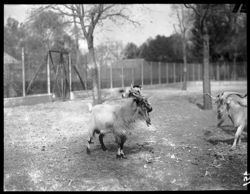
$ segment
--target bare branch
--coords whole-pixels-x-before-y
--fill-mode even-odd
[[[64,4],[65,7],[70,10],[75,11],[76,11],[76,7],[75,9],[74,5],[70,4]]]
[[[65,15],[71,17],[75,16],[75,14],[66,12],[65,11],[61,11],[63,10],[55,6],[51,6],[50,8],[54,10],[59,12],[60,15]],[[64,4],[63,6],[65,6]]]
[[[207,8],[206,8],[205,12],[203,12],[201,19],[201,24],[203,25],[204,22],[206,18],[209,8],[209,4],[207,4]]]
[[[104,20],[108,18],[112,18],[117,16],[122,18],[130,22],[135,25],[140,25],[140,23],[129,18],[129,16],[124,15],[120,13],[114,13],[112,14],[108,14],[100,18],[100,20]]]
[[[103,12],[105,12],[110,9],[114,7],[115,5],[116,4],[112,4],[108,6],[103,9]]]
[[[101,5],[103,4],[99,5],[98,9],[99,7],[96,18],[93,20],[93,27],[95,27],[95,26],[99,20],[101,16],[104,12],[103,5]]]
[[[84,17],[85,16],[85,12],[83,4],[80,4],[81,15],[79,16]]]
[[[44,11],[50,8],[51,5],[46,5],[48,6],[40,7],[39,8],[35,10],[35,13],[34,11],[32,12],[31,13],[29,17],[28,16],[26,20],[28,24],[32,19],[34,17],[37,15],[38,15]]]
[[[178,33],[176,29],[175,24],[173,24],[174,29],[176,33]]]
[[[182,27],[183,21],[180,17],[178,10],[177,11],[177,17],[179,21],[180,26],[179,24],[180,27],[181,32],[182,31]]]
[[[187,8],[191,8],[198,16],[202,16],[200,14],[195,7],[190,4],[185,4],[183,5]]]

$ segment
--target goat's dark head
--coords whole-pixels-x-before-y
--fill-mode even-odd
[[[143,116],[146,121],[147,126],[149,126],[151,124],[151,120],[149,114],[153,109],[149,102],[147,98],[142,96],[135,93],[132,93],[132,96],[135,100],[137,104],[137,105],[140,109],[139,113]]]
[[[221,119],[227,112],[227,108],[226,101],[227,97],[233,93],[223,92],[219,94],[215,97],[212,97],[212,98],[217,106],[217,119]]]
[[[225,113],[226,113],[227,109],[226,101],[223,99],[219,99],[215,102],[217,105],[217,119],[221,119]]]
[[[236,92],[232,92],[226,91],[227,92],[223,92],[219,94],[215,97],[211,96],[212,95],[206,94],[208,95],[212,98],[217,106],[217,118],[220,119],[227,113],[227,108],[228,110],[227,102],[226,104],[228,98],[232,95],[236,95],[242,98],[248,94],[244,95],[239,94],[241,93]]]
[[[134,93],[140,95],[141,93],[141,86],[139,85],[132,85],[132,83],[130,88],[129,88],[124,91],[123,90],[122,98],[133,97],[133,95]]]

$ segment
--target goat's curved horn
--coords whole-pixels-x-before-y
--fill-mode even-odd
[[[144,99],[143,98],[142,96],[135,93],[133,93],[133,96],[140,99]]]
[[[242,98],[246,95],[243,95],[243,94],[236,92],[224,92],[220,97],[224,99],[228,98],[229,96],[234,94]]]

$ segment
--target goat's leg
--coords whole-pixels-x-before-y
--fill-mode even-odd
[[[104,134],[102,133],[100,133],[99,138],[100,143],[103,151],[106,151],[107,149],[104,144],[103,140]]]
[[[90,154],[90,144],[93,144],[92,139],[93,139],[92,135],[91,138],[90,136],[87,142],[87,145],[86,150],[87,154]]]
[[[222,123],[226,120],[223,118],[219,119],[218,118],[218,122],[217,127],[221,127]]]
[[[241,126],[240,125],[237,129],[234,140],[234,142],[231,148],[229,149],[232,150],[236,149],[236,146],[238,142],[240,137],[243,130],[243,127]]]
[[[125,158],[127,158],[124,153],[123,150],[123,146],[127,138],[125,134],[116,134],[115,137],[116,143],[117,143],[119,147],[118,146],[118,151],[116,157],[120,159],[121,158],[127,159]]]
[[[93,144],[95,142],[92,142],[93,137],[94,139],[95,133],[99,133],[101,132],[97,129],[94,129],[93,132],[89,132],[89,138],[88,138],[86,150],[87,154],[90,154],[90,144]]]
[[[243,131],[243,127],[242,127],[239,132],[238,137],[238,142],[237,140],[236,145],[240,146],[241,142],[241,136]]]
[[[120,147],[121,150],[120,151],[121,157],[125,159],[127,158],[124,153],[123,150],[123,146],[126,140],[126,136],[124,134],[121,138],[121,142]]]
[[[240,146],[241,142],[241,135],[239,135],[238,144],[238,146]],[[239,148],[240,148],[241,147],[239,147]]]

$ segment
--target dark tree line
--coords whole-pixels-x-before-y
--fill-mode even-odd
[[[209,48],[210,62],[227,61],[225,62],[242,61],[247,61],[246,42],[247,22],[245,13],[236,13],[232,12],[234,4],[216,4],[210,6],[208,14],[206,17],[206,25],[209,38]],[[168,37],[159,35],[154,38],[150,38],[138,47],[133,43],[128,44],[125,49],[125,58],[143,58],[149,61],[176,62],[183,62],[183,55],[181,38],[181,34],[176,33]],[[191,30],[191,36],[188,41],[187,48],[187,62],[202,62],[203,54],[202,45],[203,47],[201,32],[200,19],[199,15],[194,14],[190,16],[190,20],[193,20],[193,26]],[[203,4],[199,9],[205,9],[207,5]]]
[[[224,61],[233,62],[235,57],[237,57],[237,61],[247,61],[246,54],[246,31],[247,33],[246,24],[246,13],[233,13],[232,11],[234,4],[229,5],[221,4],[215,5],[212,9],[214,10],[210,12],[210,14],[207,18],[207,26],[209,38],[210,54],[210,62]],[[192,52],[193,54],[193,58],[199,62],[202,58],[202,39],[200,35],[199,28],[199,20],[198,15],[195,15],[194,26],[192,30],[193,35],[191,39],[193,46]]]
[[[138,47],[133,43],[128,43],[124,50],[124,54],[125,58],[131,59],[132,58],[143,58],[146,60],[151,61],[172,62],[182,62],[182,53],[181,36],[178,34],[174,34],[169,37],[158,35],[154,38],[155,39],[150,38],[140,46]]]

